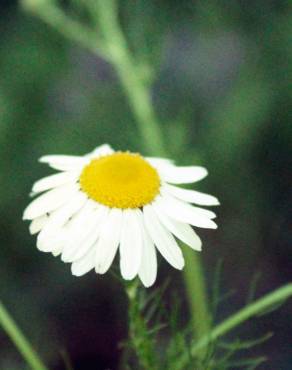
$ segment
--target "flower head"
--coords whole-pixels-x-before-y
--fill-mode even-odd
[[[54,169],[62,171],[37,181],[33,186],[32,195],[40,195],[31,202],[24,212],[23,219],[31,220],[30,231],[33,235],[38,233],[37,242],[38,249],[45,252],[50,252],[55,256],[61,255],[63,262],[72,263],[72,273],[78,277],[93,269],[100,275],[108,271],[118,250],[120,255],[120,270],[124,279],[130,280],[138,275],[145,286],[150,286],[155,282],[157,273],[157,260],[156,249],[175,268],[182,269],[184,265],[184,258],[175,238],[179,239],[195,250],[201,250],[201,241],[191,226],[206,228],[217,228],[214,222],[215,214],[211,211],[189,204],[192,203],[205,206],[218,205],[218,200],[213,196],[196,191],[181,188],[175,185],[197,182],[207,176],[207,169],[198,166],[178,167],[170,160],[159,158],[145,158],[138,154],[127,152],[115,152],[108,144],[98,147],[92,152],[84,156],[49,155],[40,158],[40,162],[47,163]]]

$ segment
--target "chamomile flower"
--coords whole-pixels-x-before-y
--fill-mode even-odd
[[[106,274],[119,250],[121,276],[129,281],[138,275],[145,287],[151,286],[155,282],[157,273],[157,250],[175,269],[183,269],[184,259],[176,238],[197,251],[201,251],[201,241],[192,227],[215,229],[217,227],[213,220],[216,216],[212,211],[191,205],[210,206],[220,204],[215,197],[197,191],[184,189],[176,185],[192,183],[203,179],[207,174],[207,169],[198,166],[178,167],[169,159],[143,157],[139,154],[128,152],[116,152],[108,145],[103,145],[84,156],[50,155],[41,157],[40,162],[46,163],[52,168],[60,172],[41,179],[33,185],[32,195],[39,195],[26,207],[23,218],[30,221],[30,234],[37,234],[37,246],[39,250],[51,253],[55,256],[61,256],[62,262],[71,263],[72,275],[81,276],[93,269],[99,274]]]

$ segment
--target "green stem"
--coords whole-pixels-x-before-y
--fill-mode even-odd
[[[240,310],[215,327],[209,334],[203,337],[193,346],[191,351],[193,356],[197,356],[200,351],[205,348],[211,343],[215,341],[244,322],[257,315],[267,310],[271,307],[280,303],[291,297],[292,297],[292,284],[290,283],[268,294],[245,307]],[[180,364],[181,368],[183,368],[189,359],[183,354]]]
[[[31,345],[22,332],[19,328],[3,305],[0,300],[0,324],[3,328],[25,360],[30,367],[34,370],[48,370],[38,355],[34,350]]]
[[[141,308],[139,303],[138,290],[138,282],[137,280],[126,284],[126,292],[128,297],[129,307],[129,339],[131,344],[137,355],[139,363],[141,368],[147,370],[149,369],[154,370],[158,370],[159,366],[158,365],[157,353],[155,350],[155,345],[152,338],[149,334],[149,329],[147,328],[147,324],[141,312]],[[127,356],[121,360],[123,360],[121,369],[124,369],[127,365]]]
[[[150,86],[145,82],[145,77],[131,52],[126,39],[117,18],[117,8],[115,0],[87,0],[89,10],[96,13],[97,25],[102,34],[103,39],[99,41],[97,31],[88,29],[83,25],[71,19],[50,0],[22,0],[23,5],[30,11],[69,39],[76,41],[96,54],[103,57],[113,65],[120,80],[131,109],[135,117],[141,137],[149,154],[167,156],[163,137],[158,119],[153,107]],[[203,337],[209,330],[209,315],[207,307],[207,296],[205,286],[205,282],[200,259],[196,257],[194,253],[186,253],[186,267],[184,271],[184,278],[187,289],[188,298],[190,303],[192,319],[197,337]]]
[[[108,60],[108,56],[103,44],[102,40],[99,39],[96,31],[89,28],[77,21],[67,16],[62,9],[57,6],[53,0],[21,0],[22,7],[27,11],[40,18],[44,22],[70,40],[78,43],[89,50],[97,52],[102,57],[106,60]]]
[[[186,245],[184,252],[185,259],[186,263],[184,268],[185,282],[187,293],[189,300],[191,311],[193,313],[192,318],[193,327],[195,328],[195,333],[197,338],[200,338],[208,334],[210,330],[211,324],[210,316],[207,303],[208,299],[206,293],[206,288],[202,264],[200,255],[192,250]]]
[[[140,72],[139,67],[135,62],[129,49],[128,44],[120,27],[115,10],[115,2],[112,0],[105,1],[101,0],[96,0],[98,16],[99,26],[103,34],[111,59],[112,64],[115,68],[125,93],[128,99],[129,104],[136,119],[141,136],[144,141],[146,149],[151,154],[166,156],[166,152],[159,123],[154,110],[151,97],[151,92],[146,83],[144,77]]]

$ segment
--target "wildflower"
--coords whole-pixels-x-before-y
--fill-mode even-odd
[[[93,269],[99,274],[105,274],[110,267],[118,250],[120,255],[120,270],[124,279],[130,280],[138,275],[145,287],[151,286],[155,282],[157,273],[157,263],[156,248],[165,259],[176,269],[183,269],[184,259],[175,237],[197,251],[201,250],[201,240],[190,225],[203,228],[216,228],[214,221],[215,215],[212,211],[191,205],[190,203],[207,206],[220,204],[213,196],[196,191],[180,188],[175,185],[197,182],[207,176],[207,169],[198,166],[178,167],[169,159],[143,157],[139,154],[128,152],[116,152],[107,144],[98,147],[92,152],[84,156],[50,155],[41,157],[40,161],[61,172],[41,179],[33,185],[32,195],[40,195],[31,202],[24,212],[23,219],[31,220],[30,229],[31,234],[38,233],[37,242],[38,249],[44,252],[50,252],[55,256],[61,255],[62,261],[70,263],[73,275],[80,276]]]

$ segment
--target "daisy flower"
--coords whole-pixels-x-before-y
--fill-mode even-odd
[[[197,191],[184,189],[176,185],[196,182],[207,176],[207,169],[198,166],[178,167],[169,159],[143,157],[137,153],[114,151],[108,144],[96,148],[93,152],[83,156],[49,155],[40,158],[40,162],[46,163],[52,168],[60,172],[41,179],[32,186],[32,195],[38,195],[24,211],[23,219],[31,221],[29,229],[31,234],[37,234],[37,246],[40,251],[49,252],[56,256],[61,256],[62,262],[71,263],[72,275],[81,276],[93,269],[99,274],[106,274],[119,250],[121,276],[129,281],[138,275],[144,285],[148,287],[155,283],[157,272],[157,249],[170,265],[177,269],[184,268],[184,260],[182,252],[176,241],[178,239],[197,251],[201,251],[201,241],[192,227],[215,229],[217,227],[213,220],[215,216],[214,212],[189,204],[193,203],[202,206],[210,206],[220,204],[215,197]]]

